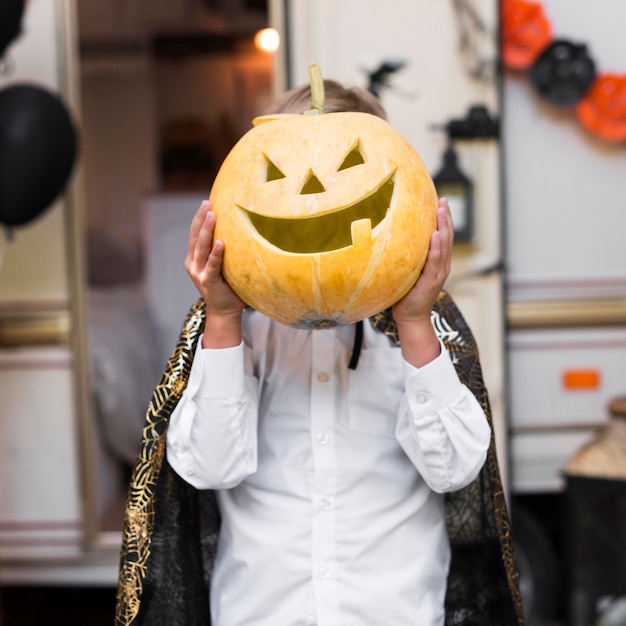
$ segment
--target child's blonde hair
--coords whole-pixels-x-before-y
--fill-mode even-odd
[[[372,114],[386,120],[387,115],[380,101],[373,95],[367,91],[357,87],[345,87],[334,80],[324,79],[325,100],[324,107],[324,113],[341,112],[363,112]],[[309,108],[311,93],[310,84],[292,89],[281,95],[270,107],[268,113],[301,113]]]

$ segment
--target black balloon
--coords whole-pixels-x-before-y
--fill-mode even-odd
[[[42,88],[27,84],[17,84],[0,91],[0,223],[10,227],[24,225],[37,217],[51,206],[64,189],[72,172],[77,150],[76,132],[71,118],[63,102],[57,96]]]
[[[2,58],[9,44],[20,34],[21,28],[21,23],[24,7],[24,0],[0,0],[0,58]]]
[[[559,106],[571,106],[580,100],[594,81],[596,76],[595,63],[587,53],[585,45],[572,43],[566,40],[556,40],[544,49],[529,71],[529,76],[532,84],[543,97],[552,104]]]

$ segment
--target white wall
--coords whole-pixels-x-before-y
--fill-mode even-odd
[[[310,62],[320,64],[323,75],[351,85],[367,86],[366,71],[372,71],[386,58],[399,58],[407,60],[407,66],[391,78],[392,88],[383,92],[382,100],[391,121],[414,145],[432,172],[439,167],[441,154],[446,144],[445,134],[431,131],[431,125],[446,123],[452,116],[464,117],[468,103],[482,102],[493,108],[496,104],[496,91],[493,85],[482,86],[469,78],[465,70],[464,56],[459,49],[459,33],[452,2],[435,0],[387,0],[383,2],[365,2],[361,0],[318,1],[292,0],[289,4],[292,23],[290,64],[294,86],[308,81],[307,69]],[[480,16],[491,31],[479,43],[481,53],[494,60],[496,53],[496,3],[492,0],[481,0],[474,3]]]

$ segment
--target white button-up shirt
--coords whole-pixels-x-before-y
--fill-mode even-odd
[[[437,359],[418,370],[402,359],[401,351],[365,322],[363,350],[355,371],[348,368],[355,326],[311,331],[294,329],[271,321],[255,311],[244,315],[244,342],[238,347],[217,350],[197,349],[186,391],[172,415],[167,438],[167,457],[174,470],[197,489],[216,489],[222,519],[217,558],[212,579],[211,609],[214,626],[438,626],[444,624],[444,599],[450,554],[444,519],[443,493],[461,488],[474,479],[484,462],[491,434],[482,409],[469,390],[460,383],[445,348]]]

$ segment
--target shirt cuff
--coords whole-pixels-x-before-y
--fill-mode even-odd
[[[210,398],[221,398],[241,395],[245,392],[244,375],[244,346],[243,341],[237,346],[217,349],[203,348],[195,355],[200,359],[201,371],[198,381],[199,385],[196,393],[197,397]]]
[[[459,379],[455,368],[448,352],[443,344],[441,344],[441,354],[425,366],[418,368],[403,360],[406,394],[412,412],[414,416],[424,415],[439,411],[443,407],[448,405],[462,394],[464,387]]]

